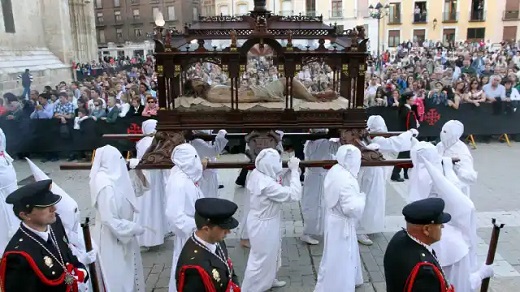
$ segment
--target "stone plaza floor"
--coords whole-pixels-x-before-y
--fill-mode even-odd
[[[499,292],[519,291],[520,283],[520,174],[517,170],[520,165],[520,143],[513,143],[511,147],[501,143],[477,144],[478,149],[472,150],[476,169],[479,173],[478,183],[472,187],[471,197],[475,204],[478,212],[478,233],[480,241],[478,251],[480,263],[485,261],[492,228],[491,218],[496,218],[498,222],[507,224],[501,232],[497,255],[495,259],[495,276],[492,280],[490,290]],[[302,292],[313,291],[323,248],[322,244],[315,246],[310,246],[299,241],[303,228],[301,209],[299,203],[288,203],[283,206],[283,223],[282,266],[278,274],[278,279],[286,281],[288,286],[272,290],[283,292]],[[371,236],[375,244],[369,247],[360,245],[360,249],[364,272],[364,285],[355,292],[370,291],[386,292],[384,278],[383,257],[389,238],[405,224],[400,212],[405,203],[407,182],[401,183],[388,182],[387,188],[385,232]],[[59,162],[51,163],[41,163],[37,158],[34,162],[46,172],[59,185],[78,201],[83,217],[93,217],[88,186],[89,171],[59,171]],[[142,253],[145,270],[147,291],[163,292],[167,291],[171,268],[173,242],[170,238],[164,245]],[[240,207],[236,218],[240,218],[244,188],[236,187],[234,182],[239,170],[219,170],[220,183],[226,186],[218,192],[221,197],[235,201]],[[226,241],[238,275],[241,280],[247,263],[248,250],[239,246],[238,230],[229,235]],[[26,162],[18,159],[15,163],[19,181],[31,175]],[[224,155],[219,158],[223,161],[235,161],[245,159],[244,155]],[[334,292],[349,292],[347,291],[330,291]]]

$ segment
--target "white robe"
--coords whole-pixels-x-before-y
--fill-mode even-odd
[[[304,229],[303,234],[306,235],[322,236],[324,231],[325,205],[323,201],[323,183],[327,170],[321,167],[314,167],[310,168],[307,168],[305,174],[305,182],[303,186],[303,194],[301,202],[302,208],[302,212],[304,223]],[[329,139],[320,139],[312,141],[310,140],[305,143],[304,150],[305,160],[331,160],[339,147],[339,143],[330,141]]]
[[[281,265],[281,226],[282,202],[298,201],[301,197],[302,190],[298,171],[290,171],[290,186],[282,186],[280,181],[275,181],[276,172],[270,171],[270,175],[266,175],[267,171],[261,170],[264,168],[271,168],[271,163],[275,163],[278,158],[281,171],[281,162],[279,154],[273,149],[265,149],[261,151],[256,160],[256,168],[251,174],[246,186],[251,192],[250,208],[247,220],[248,233],[251,246],[243,282],[241,287],[242,291],[253,292],[263,292],[270,289],[276,277],[277,270]],[[259,165],[259,161],[264,157],[264,153],[271,155],[265,159],[266,166]],[[274,162],[269,159],[275,157]]]
[[[450,147],[446,149],[443,143],[438,143],[436,146],[439,153],[442,157],[458,158],[461,160],[454,165],[454,171],[458,178],[462,184],[461,187],[463,192],[470,198],[470,187],[476,182],[478,174],[474,169],[473,162],[473,158],[466,144],[460,140]]]
[[[326,205],[325,235],[323,256],[320,264],[317,282],[314,291],[319,292],[340,291],[351,292],[355,291],[355,286],[363,283],[362,269],[356,232],[356,225],[361,216],[365,206],[365,194],[360,192],[357,180],[354,176],[360,170],[353,171],[342,165],[341,158],[337,157],[338,163],[329,170],[324,181],[324,190]],[[358,149],[354,150],[352,145],[343,145],[338,152],[339,157],[342,148],[346,147],[351,148],[353,152],[357,152],[355,160],[360,165],[361,155]]]
[[[179,171],[174,173],[172,170],[167,186],[167,192],[166,215],[175,235],[174,240],[174,248],[172,262],[172,267],[169,286],[169,291],[172,292],[176,291],[176,282],[175,275],[178,259],[184,245],[196,228],[194,216],[195,214],[195,203],[197,199],[204,197],[200,188],[193,183],[185,174]]]
[[[218,159],[216,157],[221,154],[228,142],[228,140],[223,136],[216,135],[214,142],[208,142],[201,139],[195,139],[191,141],[191,145],[196,149],[201,159],[208,158],[209,162],[214,162]],[[218,197],[218,189],[219,185],[218,178],[218,169],[207,169],[203,171],[203,176],[199,184],[202,191],[205,197]]]
[[[150,184],[150,189],[146,190],[142,195],[137,197],[137,207],[140,212],[135,214],[134,221],[141,226],[145,227],[145,232],[137,237],[138,242],[140,246],[149,247],[161,245],[164,243],[164,236],[167,232],[167,227],[166,218],[164,214],[165,209],[164,205],[165,197],[165,184],[163,176],[163,170],[143,170],[143,172]],[[141,159],[153,141],[153,137],[145,137],[136,143],[137,159]]]
[[[366,193],[366,203],[364,211],[357,230],[358,234],[372,234],[382,232],[385,226],[386,188],[386,183],[389,172],[389,167],[362,167],[359,174],[358,179],[361,192]],[[412,133],[408,131],[396,136],[387,138],[381,137],[375,137],[371,142],[377,144],[381,153],[387,158],[393,153],[408,151],[411,149],[411,143]]]
[[[139,245],[136,238],[136,223],[133,222],[134,210],[131,204],[117,192],[114,191],[114,186],[107,186],[100,191],[97,199],[96,214],[96,223],[93,237],[98,246],[98,262],[101,267],[105,286],[108,292],[133,292],[146,291],[144,279],[142,262]]]
[[[17,178],[15,170],[13,166],[12,161],[5,151],[4,157],[0,157],[0,257],[1,257],[12,236],[18,229],[20,225],[20,221],[13,212],[13,207],[5,202],[8,195],[17,189]]]

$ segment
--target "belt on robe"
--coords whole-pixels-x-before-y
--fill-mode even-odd
[[[344,238],[349,238],[347,237],[351,236],[351,227],[355,227],[356,222],[355,221],[354,219],[338,213],[334,211],[329,211],[329,215],[332,216],[342,219],[343,221],[344,226],[343,227],[343,234]]]

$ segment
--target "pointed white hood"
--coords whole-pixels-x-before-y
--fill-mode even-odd
[[[252,171],[246,187],[251,194],[256,195],[260,194],[262,190],[274,182],[278,181],[278,180],[283,169],[281,157],[277,150],[270,148],[261,151],[256,158],[255,163],[255,169]]]
[[[116,193],[120,194],[123,197],[131,204],[135,212],[137,212],[136,197],[127,167],[126,161],[119,151],[119,150],[112,146],[108,145],[96,149],[95,156],[89,177],[90,177],[90,189],[92,206],[96,206],[98,196],[101,190],[107,186],[111,185]]]
[[[460,121],[454,120],[450,120],[443,125],[440,135],[440,139],[442,144],[445,149],[448,149],[459,141],[464,132],[464,126]]]
[[[158,121],[154,119],[148,119],[142,123],[142,131],[144,135],[150,135],[156,132],[156,128]]]
[[[428,142],[420,141],[422,142],[416,142],[410,152],[411,160],[412,158],[413,167],[410,174],[410,178],[408,200],[407,202],[409,203],[424,199],[429,197],[432,189],[432,180],[423,162],[425,160],[429,161],[436,167],[442,169],[441,163],[442,159],[434,145]]]
[[[172,168],[172,172],[180,172],[184,173],[187,177],[195,183],[197,183],[201,180],[203,172],[203,168],[201,160],[196,150],[192,145],[187,143],[183,143],[175,147],[172,152],[171,159],[175,166]]]
[[[149,136],[150,135],[154,134],[156,132],[157,120],[151,119],[147,120],[142,123],[142,130],[143,134],[148,136],[142,138],[136,143],[137,155],[137,159],[142,159],[142,158],[153,141],[153,137]]]
[[[370,116],[367,121],[367,127],[369,132],[388,132],[388,129],[384,120],[380,115],[372,115],[374,116]]]

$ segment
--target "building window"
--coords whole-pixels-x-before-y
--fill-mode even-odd
[[[446,46],[447,45],[450,43],[455,42],[456,29],[444,29],[443,32],[443,42]]]
[[[193,7],[193,11],[192,9],[193,14],[193,18],[194,20],[198,20],[199,16],[198,8],[197,7]]]
[[[485,28],[468,28],[467,31],[467,40],[481,40],[485,39]]]
[[[114,0],[114,7],[120,7],[120,0]]]
[[[518,20],[519,18],[520,0],[506,0],[506,6],[505,8],[503,20]]]
[[[152,16],[154,20],[160,12],[159,8],[158,7],[154,7],[153,9],[152,7]]]
[[[280,14],[284,16],[289,16],[293,14],[292,8],[292,4],[291,0],[283,0],[281,6],[281,12]]]
[[[100,43],[104,43],[106,42],[105,37],[105,31],[103,30],[98,30],[98,42]]]
[[[389,6],[389,10],[388,23],[391,24],[400,24],[401,22],[401,3],[390,3]]]
[[[122,28],[116,28],[116,37],[119,41],[120,40],[123,38],[123,32]]]
[[[317,16],[316,7],[316,0],[306,0],[306,10],[307,16]]]
[[[168,20],[172,20],[170,21],[176,20],[175,13],[175,7],[173,6],[169,6],[167,7],[168,15]]]
[[[116,22],[120,22],[121,20],[121,12],[119,11],[114,11],[115,20]]]
[[[471,3],[471,11],[470,20],[473,21],[483,21],[485,20],[484,1],[485,0],[472,0]]]
[[[97,22],[100,24],[102,24],[104,21],[103,14],[102,12],[98,12],[96,15]]]
[[[332,0],[331,5],[331,13],[330,17],[333,18],[341,18],[342,16],[342,0]]]
[[[229,15],[229,9],[227,5],[223,5],[219,7],[220,11],[218,12],[222,15]]]
[[[427,19],[427,9],[426,2],[422,1],[418,2],[415,2],[414,13],[413,20],[414,18],[414,23],[426,23]]]
[[[99,8],[98,9],[102,8],[102,4],[103,0],[96,0],[95,3],[95,8]]]
[[[130,4],[134,5],[135,4],[139,4],[139,0],[130,0]]]
[[[506,42],[515,42],[517,38],[516,39],[517,33],[517,26],[504,26],[503,29],[503,41]]]
[[[248,5],[246,4],[239,4],[238,7],[238,15],[246,15],[248,12]]]
[[[1,0],[1,8],[3,16],[4,22],[5,32],[8,33],[15,33],[15,25],[12,7],[12,3],[11,0]]]
[[[142,35],[142,28],[134,28],[134,36],[137,37],[141,37]]]
[[[388,39],[388,47],[396,47],[401,43],[400,38],[400,30],[389,30]]]
[[[445,1],[444,4],[443,21],[452,22],[457,21],[457,0],[443,0]]]
[[[140,13],[139,9],[133,9],[133,19],[136,20],[140,19]]]
[[[413,32],[413,42],[416,42],[420,45],[418,46],[422,46],[423,43],[425,39],[425,33],[426,33],[425,29],[415,29]]]

